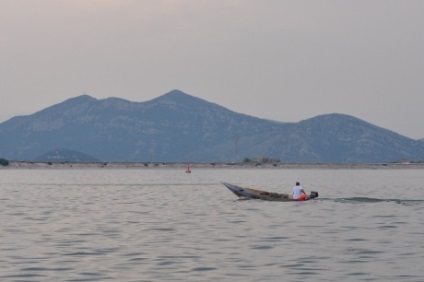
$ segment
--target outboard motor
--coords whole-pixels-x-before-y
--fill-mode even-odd
[[[311,191],[310,194],[310,198],[315,198],[319,196],[318,194],[319,193],[315,191]]]

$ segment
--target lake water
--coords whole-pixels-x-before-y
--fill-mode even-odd
[[[424,281],[424,171],[408,169],[341,170],[331,169],[193,169],[190,175],[179,169],[100,169],[0,169],[0,281],[303,281]],[[279,192],[289,192],[295,181],[300,181],[308,193],[312,190],[318,191],[321,197],[307,202],[269,202],[257,200],[240,200],[222,185],[221,181]]]

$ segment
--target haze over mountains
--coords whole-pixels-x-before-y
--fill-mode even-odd
[[[57,155],[58,150],[72,152],[74,159],[108,161],[143,162],[239,162],[246,158],[264,157],[292,163],[380,163],[403,160],[420,161],[424,160],[424,141],[414,140],[348,115],[338,114],[322,115],[295,123],[276,122],[234,112],[221,106],[192,96],[178,90],[174,90],[155,99],[145,102],[133,102],[118,98],[111,98],[98,100],[87,95],[78,96],[47,108],[28,116],[18,116],[0,124],[0,157],[12,160],[44,160],[54,152],[57,160],[67,160]]]

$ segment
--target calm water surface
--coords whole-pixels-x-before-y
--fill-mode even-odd
[[[179,169],[120,169],[18,170],[2,169],[0,173],[0,281],[330,281],[424,281],[424,170],[324,170],[302,169],[193,169],[190,175]],[[289,192],[295,181],[300,181],[308,192],[313,189],[319,192],[321,198],[306,202],[268,202],[257,200],[239,200],[220,183],[222,181],[265,189],[276,192]]]

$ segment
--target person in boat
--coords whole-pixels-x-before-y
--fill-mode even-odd
[[[292,195],[294,200],[296,200],[300,201],[305,200],[307,196],[303,188],[298,181],[297,183],[296,181],[296,185],[292,188]]]

